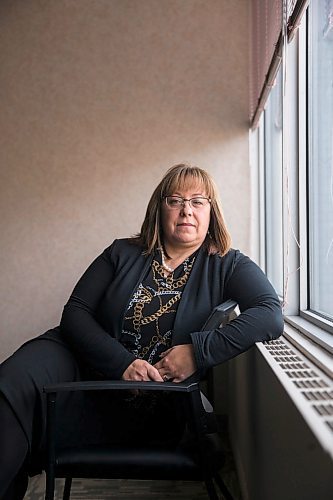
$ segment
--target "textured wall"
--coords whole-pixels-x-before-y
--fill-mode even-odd
[[[179,161],[192,161],[208,169],[218,181],[227,221],[232,232],[234,245],[249,251],[249,184],[247,116],[248,104],[248,17],[247,0],[1,0],[0,5],[0,178],[1,244],[0,325],[1,341],[0,360],[6,356],[23,341],[57,324],[64,304],[75,282],[90,261],[116,237],[131,235],[139,229],[144,214],[146,202],[157,182],[168,167]]]

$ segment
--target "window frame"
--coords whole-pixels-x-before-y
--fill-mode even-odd
[[[283,194],[283,217],[284,243],[283,252],[284,274],[284,296],[285,294],[285,280],[288,275],[288,295],[283,297],[284,314],[286,324],[285,335],[299,348],[331,376],[333,371],[333,322],[316,314],[308,308],[309,299],[308,266],[308,163],[309,159],[308,142],[308,58],[307,54],[308,32],[308,9],[307,9],[294,40],[284,47],[282,64],[283,68],[284,95],[283,102]],[[263,243],[266,237],[265,230],[264,178],[265,172],[264,160],[265,156],[264,134],[265,112],[259,123],[256,138],[258,150],[258,173],[260,212],[258,264],[266,270],[267,255],[262,252],[267,247]],[[290,235],[292,231],[295,242],[290,246]],[[295,102],[296,111],[295,120],[292,107]],[[290,171],[292,171],[292,186],[290,186]],[[292,140],[292,147],[288,148]]]
[[[300,160],[299,165],[299,182],[300,186],[299,193],[300,242],[301,248],[304,248],[304,264],[301,268],[300,273],[300,302],[299,313],[300,317],[309,322],[308,331],[304,331],[312,340],[316,341],[331,352],[333,352],[333,336],[332,342],[328,342],[327,332],[333,335],[333,322],[316,313],[309,308],[309,245],[309,211],[308,200],[309,178],[309,148],[308,144],[309,128],[308,103],[308,89],[311,82],[308,81],[308,31],[309,18],[307,9],[306,14],[300,26],[298,35],[300,48],[298,57],[299,73],[299,144],[298,142]]]
[[[272,160],[273,156],[272,151],[276,152],[276,134],[274,134],[274,144],[270,144],[266,149],[266,139],[267,135],[271,138],[274,127],[271,122],[268,125],[268,117],[275,118],[274,101],[272,104],[271,101],[272,93],[268,98],[266,104],[263,120],[263,125],[262,129],[264,146],[263,149],[263,183],[264,187],[263,191],[265,216],[264,220],[265,232],[265,267],[266,273],[276,290],[280,299],[283,300],[285,276],[284,259],[282,254],[282,260],[278,264],[273,261],[274,254],[272,250],[274,243],[281,243],[283,248],[285,241],[284,226],[283,222],[284,218],[283,172],[283,125],[284,121],[283,116],[284,112],[283,107],[283,68],[280,67],[276,75],[275,85],[272,90],[280,90],[281,93],[279,97],[281,108],[281,139],[279,136],[279,143],[281,140],[280,163],[274,163],[269,170],[265,168],[267,158]],[[276,190],[281,191],[282,198],[279,202],[279,214],[274,213],[268,202],[269,194],[276,200],[275,188],[271,189],[267,192],[268,179],[274,179],[274,173],[272,170],[278,165],[282,168],[278,176],[279,186]],[[277,275],[280,271],[282,274],[282,283],[278,285],[278,283],[273,281],[273,274]],[[274,219],[274,229],[272,233],[269,229],[270,225],[267,216],[270,220]],[[273,235],[273,241],[269,245],[269,235]],[[281,85],[281,90],[276,86],[279,82]],[[275,100],[277,100],[277,94],[275,94]],[[275,268],[273,273],[271,268]],[[278,224],[280,221],[282,226]],[[275,176],[275,183],[277,181]]]

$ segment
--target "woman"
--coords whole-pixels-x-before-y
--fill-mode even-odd
[[[249,258],[230,248],[230,238],[224,222],[216,188],[208,173],[197,167],[181,164],[173,167],[168,171],[152,195],[140,233],[136,237],[116,241],[95,260],[80,279],[64,309],[60,326],[27,343],[0,367],[0,440],[2,444],[0,470],[0,498],[22,498],[26,487],[27,470],[37,463],[44,449],[45,421],[45,402],[42,395],[42,387],[48,383],[83,379],[98,379],[151,380],[161,382],[168,380],[179,382],[195,374],[200,377],[208,368],[223,362],[245,351],[256,342],[277,338],[282,332],[283,324],[280,304],[275,292],[263,273]],[[124,425],[133,428],[135,437],[147,435],[148,423],[156,421],[156,415],[167,417],[169,402],[148,400],[144,395],[119,402],[119,420],[131,414],[133,409],[150,413],[151,420],[142,419],[147,427],[139,429],[130,418]],[[223,328],[212,331],[200,331],[212,309],[226,299],[235,299],[239,305],[241,313],[233,322]],[[181,425],[170,430],[179,440]]]

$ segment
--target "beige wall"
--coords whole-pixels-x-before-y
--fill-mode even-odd
[[[131,235],[139,229],[144,214],[146,202],[157,182],[168,167],[179,161],[192,161],[208,169],[218,181],[227,220],[233,236],[234,245],[248,252],[250,219],[247,115],[248,107],[248,17],[247,0],[1,0],[0,5],[0,110],[0,206],[1,242],[0,327],[1,339],[0,360],[11,353],[19,344],[59,322],[62,308],[75,282],[89,262],[116,237]]]

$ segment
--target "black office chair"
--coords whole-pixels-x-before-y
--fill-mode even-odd
[[[55,478],[66,478],[63,499],[69,500],[72,478],[127,479],[200,481],[205,483],[209,498],[218,499],[216,484],[220,490],[225,500],[233,500],[219,473],[224,461],[224,454],[217,426],[217,421],[210,404],[200,390],[198,382],[171,383],[112,381],[85,381],[50,385],[44,388],[47,398],[47,431],[46,500],[54,500]],[[160,445],[102,444],[82,444],[66,445],[57,443],[57,399],[65,395],[91,392],[114,391],[113,396],[118,391],[137,391],[135,390],[174,393],[181,398],[180,404],[184,404],[184,413],[187,418],[187,430],[192,439],[182,440],[180,444],[173,446]],[[225,324],[234,317],[234,311],[237,304],[232,301],[227,301],[213,310],[203,329],[212,329]],[[212,381],[208,375],[208,391]]]
[[[55,478],[66,478],[63,499],[68,500],[70,496],[72,477],[76,478],[172,480],[204,481],[210,499],[218,499],[215,482],[226,500],[232,500],[232,497],[219,474],[224,458],[221,442],[214,423],[214,414],[205,412],[198,383],[171,383],[110,381],[92,382],[88,381],[50,385],[44,389],[47,395],[47,433],[48,443],[46,471],[46,500],[54,499]],[[79,445],[58,447],[56,441],[56,410],[57,394],[81,391],[124,391],[138,390],[175,392],[181,394],[189,411],[189,427],[193,437],[190,445],[186,444],[173,447],[160,446],[102,445]]]

